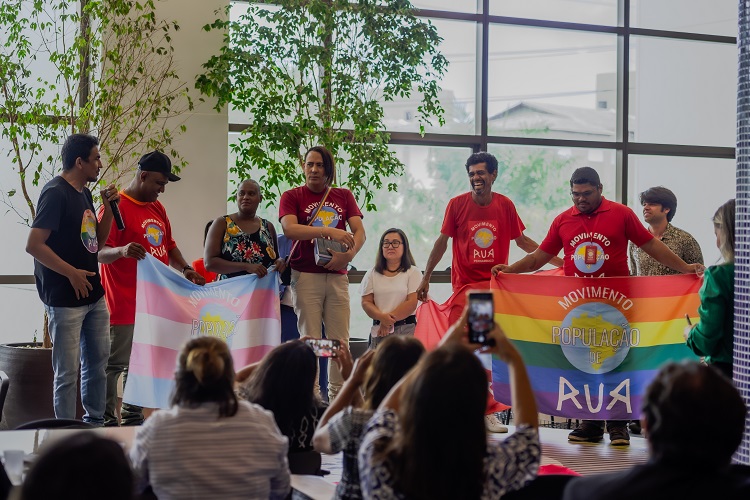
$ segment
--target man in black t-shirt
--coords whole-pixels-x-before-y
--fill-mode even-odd
[[[120,199],[116,189],[112,185],[101,191],[105,214],[98,225],[92,195],[86,184],[97,180],[101,166],[98,139],[90,135],[74,134],[67,138],[61,152],[63,172],[43,187],[25,250],[35,258],[35,277],[38,292],[47,312],[53,344],[52,358],[54,373],[54,410],[57,418],[75,418],[76,390],[79,367],[81,361],[81,388],[82,402],[85,410],[84,421],[97,425],[103,424],[106,385],[105,370],[109,353],[109,316],[99,275],[97,253],[108,237],[113,217],[110,202]]]

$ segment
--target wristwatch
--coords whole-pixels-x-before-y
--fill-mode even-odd
[[[183,274],[188,270],[194,270],[194,269],[191,265],[187,264],[182,268],[182,272]]]

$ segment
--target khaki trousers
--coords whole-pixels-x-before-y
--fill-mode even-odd
[[[295,312],[298,318],[298,328],[301,336],[306,336],[317,338],[322,338],[322,325],[325,325],[326,337],[330,339],[336,339],[348,346],[350,317],[349,284],[348,276],[344,274],[332,273],[307,273],[293,270],[290,285]],[[343,378],[336,363],[329,362],[329,401],[333,401],[343,383]],[[317,376],[315,386],[316,393],[321,392]]]

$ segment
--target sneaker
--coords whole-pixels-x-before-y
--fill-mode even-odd
[[[619,426],[608,429],[610,440],[610,444],[613,446],[629,446],[630,442],[630,437],[626,426]]]
[[[502,424],[496,413],[492,413],[485,415],[485,421],[486,427],[488,432],[497,433],[508,433],[508,428]]]
[[[574,442],[584,442],[597,443],[603,440],[603,428],[591,422],[583,421],[578,427],[569,434],[568,440]]]

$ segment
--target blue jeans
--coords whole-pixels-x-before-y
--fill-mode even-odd
[[[98,302],[89,305],[74,307],[59,307],[45,306],[49,321],[49,328],[53,343],[52,362],[54,372],[53,395],[55,417],[75,419],[76,410],[76,394],[79,365],[81,369],[81,398],[85,413],[83,420],[96,425],[102,425],[106,399],[106,368],[110,350],[109,327],[109,313],[103,296]]]

